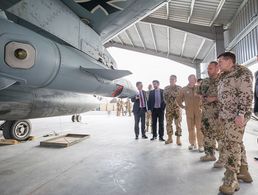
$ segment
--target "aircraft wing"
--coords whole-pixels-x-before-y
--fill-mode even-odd
[[[118,33],[125,28],[129,26],[135,22],[141,19],[155,9],[162,5],[166,0],[62,0],[67,6],[81,18],[86,20],[89,24],[101,37],[103,44],[111,39]]]

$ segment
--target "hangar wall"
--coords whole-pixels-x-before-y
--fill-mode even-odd
[[[232,23],[229,28],[229,30],[225,32],[226,41],[225,42],[226,50],[232,51],[236,54],[238,63],[242,64],[248,61],[258,55],[258,44],[257,46],[258,40],[258,1],[256,0],[249,0],[242,8],[240,12],[236,15]]]
[[[253,30],[237,43],[231,50],[232,51],[236,54],[237,58],[237,62],[240,64],[242,64],[250,60],[256,56],[258,55],[258,26],[256,26]]]
[[[258,0],[244,0],[245,4],[242,5],[234,17],[231,24],[226,27],[229,29],[224,32],[225,48],[226,51],[231,51],[235,53],[237,57],[237,64],[243,64],[249,67],[253,66],[257,67],[258,60],[257,55],[258,57]],[[207,76],[206,70],[207,66],[207,63],[215,59],[217,55],[216,52],[216,45],[214,42],[214,47],[210,50],[201,64],[200,69],[201,67],[201,73],[202,77]]]

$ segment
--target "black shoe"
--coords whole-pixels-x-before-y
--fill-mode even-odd
[[[137,137],[136,135],[135,140],[138,140],[138,136]]]
[[[160,136],[159,141],[165,141],[162,136],[161,138]]]
[[[149,138],[145,135],[143,135],[142,137],[143,139],[147,139]]]
[[[158,138],[156,137],[152,137],[150,140],[152,141]]]

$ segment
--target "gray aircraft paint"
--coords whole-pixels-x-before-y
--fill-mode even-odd
[[[67,115],[86,112],[95,109],[100,103],[97,98],[92,95],[75,93],[60,90],[42,89],[23,88],[16,86],[15,88],[14,86],[3,90],[0,93],[0,120],[14,120],[27,119],[48,117],[55,116]]]
[[[132,0],[112,1],[113,12],[104,5],[105,9],[97,9],[98,5],[104,2],[90,2],[96,4],[88,11],[84,4],[79,4],[72,0],[27,0],[15,1],[0,1],[0,9],[6,12],[7,17],[14,19],[14,22],[8,20],[3,12],[1,12],[0,23],[0,71],[0,120],[15,120],[71,114],[85,112],[97,107],[98,101],[92,94],[111,97],[112,96],[129,97],[135,94],[135,90],[131,83],[121,77],[131,74],[129,71],[121,70],[116,70],[116,64],[113,58],[104,47],[103,44],[106,40],[158,6],[165,1],[159,0],[148,0],[138,1]],[[32,65],[26,66],[27,62],[18,63],[13,63],[12,54],[7,57],[5,52],[11,53],[15,50],[15,46],[22,45],[31,46],[30,58],[32,59]]]
[[[6,64],[3,55],[0,59],[2,66],[0,66],[0,74],[2,78],[11,78],[17,81],[17,83],[23,86],[34,88],[46,88],[69,91],[79,93],[83,93],[96,94],[106,96],[111,96],[111,93],[116,90],[119,80],[111,81],[115,79],[108,80],[98,75],[98,70],[101,70],[109,72],[115,76],[120,73],[124,73],[125,76],[131,73],[128,71],[112,70],[88,55],[72,47],[61,45],[43,37],[29,30],[9,21],[4,19],[0,19],[0,46],[1,44],[0,53],[5,53],[5,45],[10,42],[14,41],[31,44],[36,49],[36,57],[34,66],[29,69],[15,69],[7,65]],[[90,73],[92,69],[96,70],[95,74]]]
[[[2,90],[0,92],[0,120],[13,120],[64,115],[88,111],[98,106],[97,100],[91,95],[84,94],[96,94],[111,97],[113,93],[119,85],[123,85],[124,89],[120,96],[126,97],[134,94],[134,90],[130,84],[124,79],[116,79],[131,73],[128,71],[113,70],[86,54],[74,48],[56,43],[36,33],[5,19],[0,19],[0,53],[5,54],[5,46],[12,41],[25,43],[31,45],[35,48],[36,52],[35,64],[29,69],[19,69],[8,66],[5,61],[5,55],[1,55],[0,60],[0,86]]]
[[[79,49],[81,45],[81,40],[85,40],[88,44],[93,40],[98,40],[102,43],[99,46],[108,41],[119,32],[151,12],[152,10],[166,2],[166,0],[127,0],[120,2],[112,3],[123,9],[107,16],[102,10],[97,10],[96,12],[92,13],[73,0],[23,0],[8,9],[12,13],[38,26],[63,39]],[[88,25],[84,24],[81,19],[83,19],[99,36],[89,41],[88,31],[84,32]],[[104,48],[96,48],[101,52]],[[67,24],[71,27],[67,30]],[[95,47],[98,44],[90,44]]]

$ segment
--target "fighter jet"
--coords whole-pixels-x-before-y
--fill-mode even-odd
[[[0,127],[3,132],[4,137],[8,139],[25,140],[29,137],[32,129],[29,119],[36,118],[77,114],[91,110],[98,106],[98,101],[93,95],[98,95],[110,97],[129,97],[135,94],[135,90],[131,83],[122,78],[132,73],[126,70],[118,70],[114,60],[103,45],[123,30],[147,15],[153,10],[161,6],[164,0],[0,0],[0,119],[5,121]]]

